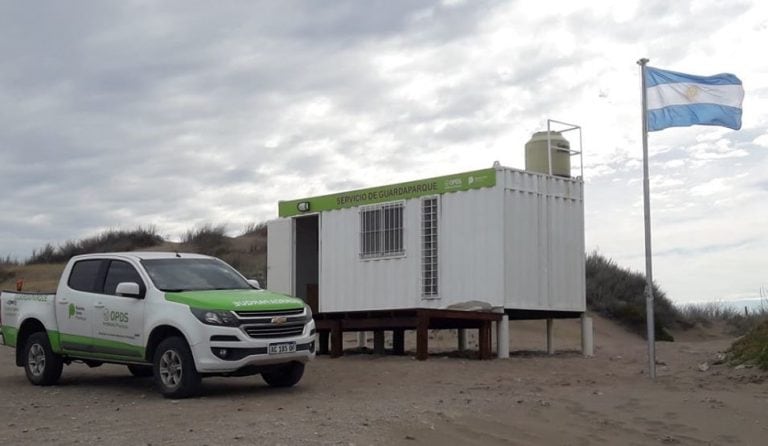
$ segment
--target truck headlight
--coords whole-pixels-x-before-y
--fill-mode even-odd
[[[310,322],[312,319],[313,318],[313,314],[311,309],[309,305],[305,305],[306,312],[305,321],[306,322]]]
[[[229,311],[221,311],[190,308],[191,311],[202,323],[210,325],[227,326],[238,326],[238,319]]]

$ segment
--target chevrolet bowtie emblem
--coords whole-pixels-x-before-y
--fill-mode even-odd
[[[271,318],[271,323],[277,325],[281,325],[287,322],[287,318],[283,316],[275,316]]]

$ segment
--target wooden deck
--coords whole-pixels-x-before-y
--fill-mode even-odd
[[[416,359],[425,361],[429,356],[428,329],[477,329],[479,342],[479,359],[492,359],[492,323],[502,319],[502,313],[488,312],[427,309],[411,309],[406,310],[335,313],[325,313],[315,314],[314,318],[319,336],[318,354],[329,354],[333,358],[343,356],[343,332],[374,331],[374,353],[384,353],[384,331],[393,331],[393,354],[404,355],[404,330],[415,330],[417,334],[417,344]]]

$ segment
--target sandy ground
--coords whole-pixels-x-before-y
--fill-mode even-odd
[[[596,357],[585,360],[577,351],[579,342],[577,321],[555,323],[560,352],[553,356],[544,355],[544,322],[512,323],[512,359],[481,361],[436,355],[423,363],[407,357],[354,354],[338,359],[320,358],[309,366],[303,380],[293,389],[271,389],[259,377],[206,379],[203,397],[180,401],[166,400],[153,391],[151,380],[131,378],[124,367],[109,365],[94,369],[78,364],[66,367],[59,386],[44,388],[32,386],[13,362],[13,349],[0,347],[0,444],[124,444],[128,445],[203,444],[322,444],[363,445],[373,444],[566,445],[635,445],[672,444],[689,445],[768,445],[768,374],[749,368],[735,369],[712,363],[717,353],[727,348],[731,340],[702,330],[682,334],[682,342],[658,343],[658,379],[653,383],[647,378],[645,341],[604,320],[595,319]],[[430,347],[436,349],[453,347],[455,340],[449,331],[437,333]],[[701,372],[699,365],[705,362],[711,367]],[[346,346],[356,345],[352,335]]]

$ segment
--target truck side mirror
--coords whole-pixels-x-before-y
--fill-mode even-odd
[[[252,286],[257,289],[261,289],[259,281],[255,279],[248,279],[247,282]]]
[[[138,298],[141,297],[140,287],[137,283],[133,282],[120,282],[116,288],[116,295],[120,296],[129,297],[134,297]]]

